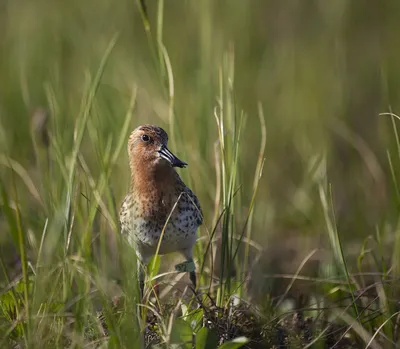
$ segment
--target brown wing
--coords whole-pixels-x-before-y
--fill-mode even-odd
[[[125,235],[125,234],[129,233],[129,226],[130,212],[129,212],[132,208],[132,204],[133,204],[130,193],[124,199],[121,206],[119,213],[120,230],[121,234]]]
[[[200,203],[196,195],[190,189],[186,187],[186,193],[188,196],[190,200],[195,207],[196,220],[198,225],[202,225],[203,221],[203,213],[201,208]]]

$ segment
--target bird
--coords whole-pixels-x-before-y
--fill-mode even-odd
[[[120,221],[121,233],[135,250],[138,260],[138,270],[140,291],[143,296],[145,274],[144,270],[152,256],[156,255],[159,244],[158,254],[162,255],[180,251],[186,261],[174,267],[178,272],[188,272],[195,291],[197,287],[195,267],[193,259],[193,249],[197,239],[197,228],[203,224],[203,214],[198,199],[191,189],[186,186],[177,172],[175,168],[185,168],[188,164],[177,157],[168,149],[168,134],[160,127],[154,125],[146,124],[138,127],[129,135],[128,146],[129,165],[131,174],[129,190],[121,205],[120,212]]]

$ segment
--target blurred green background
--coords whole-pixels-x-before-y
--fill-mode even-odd
[[[243,111],[245,120],[240,147],[239,169],[240,201],[235,217],[239,226],[243,225],[252,195],[253,180],[261,142],[259,105],[264,112],[267,131],[264,168],[257,197],[251,237],[268,252],[263,254],[260,272],[276,272],[287,265],[295,270],[312,248],[329,245],[318,187],[320,182],[330,183],[337,226],[346,248],[357,254],[362,240],[380,230],[390,242],[395,242],[399,203],[388,160],[390,154],[395,176],[400,169],[392,117],[378,114],[399,109],[400,75],[398,42],[400,3],[396,1],[297,0],[279,1],[204,0],[200,1],[167,0],[163,8],[162,39],[170,59],[174,82],[174,135],[169,148],[190,165],[181,174],[197,194],[202,204],[207,228],[212,229],[216,186],[215,145],[219,135],[213,111],[218,104],[220,72],[229,56],[234,63],[233,86],[237,116]],[[49,210],[43,209],[19,176],[13,176],[7,158],[13,159],[21,165],[45,202],[53,200],[57,193],[46,192],[42,161],[68,163],[74,141],[74,130],[89,76],[94,76],[111,38],[118,34],[116,44],[109,57],[88,122],[96,136],[85,134],[81,150],[95,181],[103,169],[101,160],[106,148],[116,146],[127,112],[133,88],[137,86],[137,98],[131,129],[142,123],[153,123],[171,131],[168,92],[152,48],[157,37],[158,5],[156,1],[147,1],[151,38],[147,35],[137,1],[44,1],[4,1],[0,2],[0,153],[1,159],[0,176],[15,204],[19,205],[25,230],[39,239]],[[108,182],[118,207],[129,186],[129,170],[125,145]],[[57,149],[39,157],[34,145],[37,110],[47,110],[50,147],[57,143]],[[4,223],[0,235],[3,256],[8,253],[11,240]],[[46,178],[62,191],[61,174],[55,170]],[[14,177],[18,194],[12,190]]]

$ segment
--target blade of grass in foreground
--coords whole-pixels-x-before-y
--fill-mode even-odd
[[[97,92],[110,55],[118,39],[118,34],[115,34],[107,46],[93,80],[89,85],[86,95],[82,101],[81,107],[74,133],[74,144],[69,165],[69,172],[66,193],[66,204],[65,206],[66,210],[65,217],[68,219],[70,215],[71,200],[74,190],[74,180],[76,173],[76,167],[79,153],[89,116],[91,112],[95,97]],[[82,241],[87,241],[88,243],[83,245],[84,251],[89,251],[91,247],[87,245],[91,242],[88,236],[88,229],[85,229],[86,232],[82,238]]]
[[[400,233],[397,233],[395,239],[395,244],[392,257],[392,264],[394,268],[394,271],[398,277],[400,273]],[[400,138],[398,132],[396,123],[396,119],[400,121],[400,117],[394,113],[390,112],[391,113],[384,113],[379,115],[390,115],[393,132],[395,139],[397,154],[397,161],[400,161]],[[393,165],[392,156],[388,150],[388,156],[389,164],[393,182],[395,187],[395,190],[397,205],[400,206],[400,195],[399,182],[396,175],[395,169]],[[397,222],[398,226],[396,231],[399,232],[400,221]]]
[[[21,312],[19,308],[16,296],[12,291],[12,294],[16,311],[18,322],[25,318],[27,320],[25,325],[22,326],[23,338],[27,348],[30,341],[30,317],[29,294],[29,282],[27,268],[27,261],[25,240],[21,225],[19,208],[18,205],[18,201],[16,201],[15,207],[16,213],[14,217],[8,195],[3,183],[0,179],[0,185],[2,194],[3,208],[3,212],[7,220],[11,235],[18,248],[21,261],[24,287],[23,292],[23,300],[24,308]],[[3,270],[8,280],[9,280],[3,261],[2,262]],[[14,177],[12,179],[14,187],[14,191],[16,192]]]
[[[76,171],[76,166],[77,160],[88,118],[90,114],[95,97],[109,57],[116,43],[118,37],[117,33],[111,40],[102,58],[98,69],[93,80],[89,86],[87,93],[83,100],[74,133],[74,144],[70,161],[67,188],[67,194],[66,209],[69,211],[70,203],[72,192],[73,183]],[[69,213],[70,212],[66,212],[66,217],[69,217]]]
[[[77,126],[75,130],[74,145],[71,158],[69,178],[69,186],[71,187],[74,175],[77,158],[82,141],[84,132],[86,128],[86,124],[98,89],[108,60],[111,53],[116,43],[118,38],[118,34],[116,34],[110,41],[108,46],[102,58],[98,69],[92,83],[90,85],[88,90],[87,95],[83,101],[80,113],[79,112],[78,122]]]
[[[249,254],[251,235],[252,225],[254,214],[254,208],[256,196],[258,191],[258,187],[261,179],[265,160],[264,155],[266,143],[266,130],[265,119],[261,103],[259,103],[258,108],[258,113],[260,122],[261,130],[261,136],[260,149],[253,182],[253,191],[251,200],[246,219],[243,229],[243,231],[240,237],[240,243],[242,240],[244,235],[246,234],[246,244],[244,256],[244,262],[242,265],[242,271],[239,275],[246,275],[247,273]],[[243,296],[243,289],[241,286],[239,296]],[[238,251],[238,247],[237,247],[233,257],[235,259]]]
[[[355,301],[352,282],[349,274],[347,264],[344,255],[341,242],[335,223],[335,218],[333,210],[333,201],[330,202],[331,206],[331,210],[329,208],[327,199],[325,191],[322,185],[323,184],[319,184],[319,193],[328,233],[330,242],[332,247],[335,258],[335,260],[339,263],[346,278],[351,296],[352,297],[353,307],[356,317],[359,318],[359,315],[357,305]],[[332,210],[333,220],[330,216],[330,212]],[[330,190],[330,197],[332,201],[332,194]]]
[[[22,228],[21,215],[20,213],[17,187],[16,185],[14,176],[12,176],[13,191],[14,191],[16,205],[15,206],[15,210],[16,224],[18,235],[18,244],[19,252],[21,260],[22,272],[24,284],[24,291],[25,315],[27,323],[27,340],[29,344],[31,338],[30,334],[31,330],[31,320],[29,286],[28,269],[27,250],[25,234]]]
[[[242,112],[238,121],[236,111],[236,104],[234,94],[234,57],[233,48],[225,54],[219,76],[220,91],[218,107],[215,110],[215,119],[217,124],[219,140],[219,154],[221,173],[222,205],[222,210],[225,211],[222,221],[221,231],[220,258],[215,262],[219,264],[220,271],[219,276],[219,288],[217,294],[217,304],[222,305],[225,296],[230,294],[231,288],[230,279],[234,266],[234,248],[235,214],[235,208],[239,199],[235,197],[238,191],[238,175],[240,143],[244,117]]]

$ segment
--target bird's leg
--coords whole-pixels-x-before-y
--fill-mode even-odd
[[[144,290],[144,286],[145,276],[144,267],[140,262],[138,259],[138,278],[139,282],[140,298],[141,299],[143,298]]]
[[[145,270],[147,263],[147,259],[143,258],[143,254],[141,250],[138,249],[140,248],[136,248],[137,262],[137,277],[139,281],[140,300],[144,299],[143,298],[144,292],[145,274]]]
[[[192,271],[191,270],[189,276],[191,281],[193,285],[195,290],[197,289],[197,282],[195,270]],[[192,262],[194,264],[193,260],[191,259],[192,260],[188,260],[188,262]]]
[[[197,287],[197,281],[195,269],[195,265],[193,259],[192,249],[187,249],[180,252],[185,256],[187,262],[181,263],[175,266],[175,269],[180,272],[189,272],[189,276],[194,288],[195,291]]]

